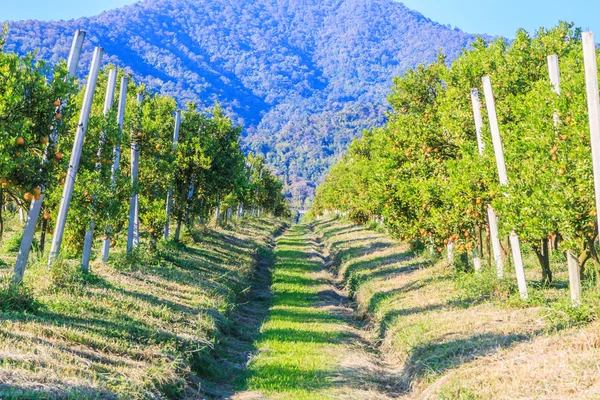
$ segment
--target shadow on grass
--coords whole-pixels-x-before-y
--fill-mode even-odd
[[[371,233],[368,235],[359,237],[359,238],[348,239],[344,239],[336,241],[330,241],[330,247],[334,250],[335,250],[342,245],[356,244],[357,243],[363,242],[367,240],[380,239],[384,236],[382,235],[375,235]]]
[[[339,236],[348,234],[361,231],[365,231],[365,228],[359,225],[350,224],[350,225],[335,226],[335,227],[319,230],[325,240],[329,240],[335,236]]]
[[[330,371],[322,369],[311,369],[309,370],[295,366],[286,366],[279,364],[272,364],[270,365],[264,365],[248,378],[247,385],[255,389],[261,389],[268,393],[272,391],[279,393],[291,392],[296,393],[300,390],[314,391],[323,389],[333,386],[330,378]]]
[[[271,319],[284,321],[308,323],[316,322],[321,323],[339,323],[339,318],[338,316],[309,308],[304,307],[300,308],[296,307],[294,308],[275,308],[270,311],[270,315]]]
[[[447,341],[441,338],[434,342],[423,344],[412,349],[411,354],[406,362],[402,375],[402,387],[404,391],[409,391],[413,381],[420,379],[429,375],[439,375],[448,370],[456,368],[477,358],[492,354],[502,349],[509,348],[521,342],[527,341],[536,335],[516,334],[503,334],[483,333],[464,338]]]
[[[286,290],[287,289],[274,288],[273,292],[278,295],[286,298],[283,299],[276,299],[273,305],[278,305],[296,307],[308,307],[311,303],[315,303],[319,301],[319,297],[318,293],[307,293],[302,291]],[[273,283],[277,283],[276,281]]]
[[[335,265],[339,267],[346,261],[355,258],[363,257],[373,253],[382,249],[388,248],[391,246],[390,242],[384,241],[375,241],[377,242],[372,242],[367,245],[350,247],[339,251],[335,254],[333,261]]]
[[[261,336],[261,341],[276,341],[290,343],[299,343],[297,342],[310,343],[337,344],[354,342],[361,339],[359,335],[351,332],[331,331],[316,331],[308,329],[278,328],[271,328],[267,329],[264,329]]]
[[[379,273],[386,276],[385,272],[391,273],[389,266],[407,261],[413,254],[410,252],[400,252],[397,253],[373,257],[352,262],[348,262],[343,266],[344,270],[344,279],[347,280],[354,272],[359,272],[369,279],[374,279]],[[399,273],[414,269],[416,269],[415,265],[423,264],[421,263],[415,263],[408,265],[403,265],[396,269],[395,272]]]
[[[55,399],[77,400],[82,399],[98,399],[115,400],[119,398],[112,393],[92,387],[74,385],[73,383],[59,382],[51,384],[35,384],[30,387],[21,387],[10,385],[0,383],[0,398],[5,400],[14,399],[42,400]]]

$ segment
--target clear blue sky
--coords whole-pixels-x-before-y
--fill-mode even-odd
[[[540,27],[553,27],[561,20],[574,23],[585,30],[591,30],[595,32],[597,37],[600,36],[600,0],[403,0],[402,2],[408,7],[418,11],[430,19],[443,24],[449,24],[469,33],[484,33],[512,38],[519,28],[523,28],[531,32],[536,30]]]
[[[125,5],[136,3],[138,0],[53,0],[0,0],[0,21],[35,19],[40,20],[66,20],[86,16],[94,16],[104,11],[116,8]]]
[[[513,37],[516,30],[521,27],[531,31],[541,26],[552,27],[560,20],[575,22],[577,26],[595,31],[600,37],[600,0],[403,0],[405,5],[420,12],[432,20],[457,27],[469,33],[483,33]],[[0,21],[5,20],[37,19],[46,20],[69,19],[84,16],[94,16],[102,11],[137,2],[134,0],[61,0],[57,1],[43,0],[1,0],[0,11]]]

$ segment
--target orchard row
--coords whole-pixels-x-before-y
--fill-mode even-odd
[[[392,108],[387,125],[367,132],[355,142],[318,189],[312,212],[315,216],[335,210],[345,213],[356,222],[366,222],[371,218],[383,220],[389,229],[401,238],[440,253],[448,251],[451,260],[472,257],[475,269],[479,269],[487,246],[488,263],[496,265],[499,278],[503,277],[504,257],[510,247],[522,298],[528,296],[520,251],[526,246],[538,256],[545,283],[551,282],[550,247],[566,250],[569,263],[572,297],[577,303],[581,278],[599,279],[584,269],[590,260],[599,275],[599,260],[595,245],[598,235],[598,225],[592,148],[600,142],[598,113],[592,99],[598,97],[596,55],[592,34],[584,34],[565,23],[549,30],[541,29],[533,36],[521,30],[510,44],[502,39],[487,43],[481,38],[448,67],[442,55],[435,64],[419,67],[395,79],[389,101]],[[600,148],[593,151],[600,158]],[[490,239],[486,247],[484,237]]]
[[[136,84],[128,74],[111,66],[102,67],[103,50],[96,47],[85,87],[81,89],[75,76],[86,32],[76,32],[68,62],[53,66],[35,60],[33,53],[24,57],[2,51],[6,30],[0,41],[0,237],[4,226],[2,211],[16,206],[28,213],[15,270],[14,282],[21,282],[36,232],[40,233],[39,246],[43,252],[47,233],[53,237],[49,263],[61,256],[83,255],[82,266],[87,271],[94,237],[103,239],[102,252],[104,261],[117,238],[127,235],[127,252],[139,245],[140,225],[147,231],[152,247],[161,239],[168,239],[170,224],[174,226],[174,240],[178,241],[182,226],[201,220],[207,221],[214,212],[218,219],[242,215],[245,211],[253,213],[266,212],[279,216],[289,213],[280,182],[266,167],[263,158],[242,154],[239,141],[241,128],[234,125],[218,105],[208,111],[199,111],[197,105],[190,103],[184,111],[178,110],[175,99],[150,92],[142,85]]]

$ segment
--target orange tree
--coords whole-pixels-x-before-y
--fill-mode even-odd
[[[75,89],[75,82],[68,77],[68,72],[64,63],[60,63],[53,68],[41,61],[34,61],[34,54],[29,54],[23,57],[3,51],[4,35],[0,35],[0,196],[2,202],[12,200],[21,207],[27,208],[32,199],[39,198],[42,188],[51,188],[60,181],[55,175],[57,164],[63,157],[62,153],[56,149],[56,141],[66,135],[66,122],[72,114],[73,106],[61,107],[62,103]],[[2,217],[0,213],[0,235],[2,232]],[[48,162],[43,161],[46,153]]]
[[[194,196],[202,205],[203,181],[211,164],[211,158],[208,152],[210,137],[200,128],[206,124],[207,117],[197,111],[197,106],[193,103],[189,103],[187,109],[182,113],[183,117],[180,130],[180,138],[173,166],[173,178],[172,182],[173,192],[173,217],[178,222],[174,240],[178,242],[182,224],[189,220],[190,210],[194,203]],[[195,213],[199,213],[198,205]]]
[[[381,213],[394,233],[417,244],[428,244],[441,251],[445,243],[454,242],[459,252],[469,250],[477,244],[477,231],[486,225],[485,206],[492,203],[499,213],[501,234],[515,230],[538,256],[546,282],[552,279],[546,247],[548,236],[564,237],[564,248],[578,252],[582,264],[590,258],[597,258],[592,244],[596,233],[591,171],[584,83],[579,33],[565,23],[550,30],[540,30],[533,38],[521,30],[510,45],[501,40],[489,44],[479,40],[447,69],[442,59],[428,67],[422,66],[395,80],[389,99],[392,111],[385,127],[373,130],[353,145],[318,190],[313,213],[328,209],[340,209],[361,223],[371,213]],[[490,75],[493,83],[508,169],[509,187],[499,187],[490,134],[486,124],[483,133],[486,148],[482,157],[478,153],[469,93],[471,88],[480,88],[483,75]],[[550,88],[546,60],[549,54],[558,54],[562,64],[563,95],[559,97]],[[561,119],[555,129],[553,117],[555,110]]]
[[[173,163],[177,157],[172,149],[174,126],[174,114],[176,110],[176,104],[174,99],[159,95],[153,95],[146,98],[143,105],[141,120],[141,130],[135,134],[140,146],[139,181],[139,212],[140,220],[148,230],[151,240],[152,247],[162,235],[166,222],[165,206],[168,192],[173,178]]]
[[[115,176],[115,184],[111,182],[115,146],[122,146],[125,142],[116,121],[117,95],[112,108],[105,117],[103,111],[108,79],[108,72],[111,67],[107,67],[99,76],[82,153],[72,201],[70,205],[64,244],[64,250],[72,255],[80,253],[83,248],[83,238],[93,219],[97,232],[103,232],[110,226],[114,227],[113,232],[118,233],[119,227],[123,225],[123,216],[124,204],[129,193],[127,180],[120,169]],[[46,211],[51,215],[48,227],[50,233],[61,200],[63,187],[59,185],[50,192],[45,203]],[[60,150],[64,155],[60,170],[57,176],[62,184],[65,176],[75,135],[68,135],[59,144]],[[76,108],[81,108],[84,92],[83,87],[79,93],[71,102]],[[71,119],[68,129],[73,133],[77,128],[77,120]]]
[[[244,156],[240,148],[239,139],[241,128],[233,125],[231,121],[217,104],[210,112],[210,118],[204,118],[203,124],[200,128],[201,134],[206,136],[208,146],[207,151],[210,156],[210,168],[197,175],[199,186],[201,202],[196,202],[193,210],[194,216],[206,216],[207,212],[215,207],[221,207],[221,201],[234,191],[234,185],[242,183],[238,180],[244,176]]]

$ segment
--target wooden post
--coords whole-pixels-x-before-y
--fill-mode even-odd
[[[45,188],[42,188],[39,200],[33,200],[31,204],[24,230],[24,231],[14,269],[13,283],[19,283],[22,281],[32,244],[36,226],[40,215],[45,195]],[[87,32],[79,30],[75,32],[68,61],[68,66],[69,74],[72,78],[76,73],[86,33]],[[47,157],[50,147],[57,145],[58,137],[54,130],[51,130],[50,139],[43,156],[43,163],[47,163]],[[63,109],[64,103],[59,106],[59,110]]]
[[[89,227],[85,234],[81,268],[85,273],[89,272],[89,263],[91,258],[91,254],[93,242],[93,238],[95,227],[95,223],[93,215],[92,216]],[[105,101],[103,112],[104,116],[106,117],[112,108],[114,100],[115,89],[117,80],[117,70],[112,68],[109,72]],[[106,134],[103,132],[100,137],[100,141],[97,154],[98,161],[96,164],[96,170],[98,171],[102,169],[102,164],[100,160],[102,156],[102,149],[106,141]],[[96,209],[96,202],[97,194],[93,194],[94,202],[93,208]]]
[[[483,83],[487,109],[489,118],[496,161],[498,170],[500,184],[503,186],[508,186],[508,180],[501,139],[491,81],[489,76],[485,76],[482,80]],[[511,232],[510,236],[510,240],[517,281],[521,298],[526,299],[528,296],[527,287],[522,259],[519,239],[515,232]]]
[[[172,188],[169,188],[167,196],[166,211],[166,223],[164,233],[164,240],[168,240],[169,235],[170,223],[170,217],[172,205],[173,193]],[[175,115],[175,125],[173,141],[172,149],[175,153],[177,146],[181,122],[181,111],[178,110]]]
[[[117,123],[119,127],[120,137],[122,137],[126,105],[128,84],[128,77],[124,75],[121,79],[120,88],[118,109],[117,118]],[[120,144],[117,143],[114,148],[114,157],[111,176],[111,184],[114,191],[114,187],[116,184],[116,174],[119,168],[121,151]],[[103,243],[102,252],[102,262],[107,263],[110,250],[111,236],[112,227],[108,226]]]
[[[490,235],[490,239],[492,243],[492,249],[497,271],[497,275],[499,279],[503,279],[504,264],[501,255],[501,248],[498,230],[497,219],[498,219],[494,210],[489,204],[487,209],[488,217],[488,222]],[[478,89],[471,89],[471,95],[472,105],[476,130],[479,155],[483,155],[485,148],[485,144],[482,138],[483,120],[481,110],[481,103]],[[474,259],[474,264],[477,271],[477,260],[481,264],[481,261]]]
[[[104,50],[97,46],[94,51],[87,85],[85,93],[73,149],[70,160],[58,215],[49,258],[48,263],[50,266],[59,254],[65,228],[68,213],[80,160],[94,95],[96,85]]]
[[[596,210],[600,211],[600,98],[598,88],[597,57],[594,36],[593,32],[583,32],[582,36],[587,97],[590,132],[592,152],[595,194],[596,198]],[[597,221],[600,227],[600,212],[597,213]]]
[[[138,191],[139,159],[139,145],[137,137],[135,135],[131,147],[131,172],[132,194],[130,198],[130,207],[128,231],[128,238],[126,252],[131,253],[133,249],[138,247],[139,243],[139,239],[138,232],[139,228],[138,221],[139,216],[138,211]],[[143,95],[139,93],[137,99],[141,109],[143,99]]]

